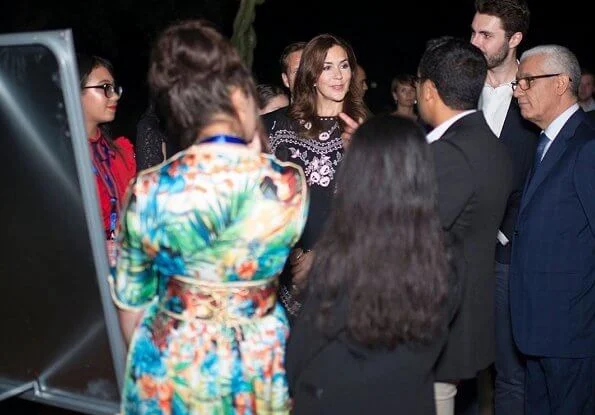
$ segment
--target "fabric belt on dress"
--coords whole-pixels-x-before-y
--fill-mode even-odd
[[[224,282],[210,282],[177,275],[170,277],[164,294],[160,297],[159,304],[160,311],[173,318],[186,321],[200,320],[233,325],[251,322],[270,313],[275,306],[278,281],[278,275],[263,280]]]

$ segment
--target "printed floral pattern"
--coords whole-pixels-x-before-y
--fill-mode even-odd
[[[286,316],[275,298],[275,284],[264,286],[281,272],[291,246],[297,241],[304,227],[308,203],[305,178],[300,168],[290,163],[282,163],[269,155],[259,155],[243,148],[239,151],[221,151],[222,146],[196,145],[179,154],[168,162],[143,172],[130,187],[118,237],[120,252],[113,285],[114,300],[121,307],[145,307],[143,318],[130,347],[123,396],[122,411],[126,414],[285,414],[289,412],[289,399],[284,367],[284,353],[288,330]],[[219,295],[210,295],[196,289],[193,280],[216,284],[220,287],[238,282],[262,281],[266,284],[257,289],[224,291]],[[209,318],[212,307],[221,316],[222,303],[226,305],[224,314],[232,320]]]

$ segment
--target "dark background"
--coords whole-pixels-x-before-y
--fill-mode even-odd
[[[366,70],[371,86],[365,98],[374,112],[384,110],[392,104],[389,91],[391,76],[400,71],[414,72],[425,43],[430,38],[447,34],[468,38],[474,12],[473,0],[417,1],[368,0],[363,2],[326,0],[266,0],[256,7],[254,26],[257,37],[253,69],[257,82],[280,82],[279,55],[285,45],[293,41],[306,40],[320,33],[328,32],[341,36],[351,43],[360,62]],[[118,79],[125,89],[113,132],[135,139],[136,124],[147,103],[146,73],[150,45],[158,31],[175,20],[202,17],[212,20],[226,36],[231,37],[234,19],[240,0],[121,0],[114,2],[103,0],[72,0],[69,6],[64,1],[38,0],[3,0],[0,9],[0,33],[66,29],[72,29],[77,52],[96,54],[110,59],[115,65]],[[588,1],[565,1],[546,5],[544,1],[529,0],[532,14],[531,28],[521,47],[521,51],[538,44],[555,43],[567,46],[576,53],[582,65],[595,69],[593,15],[587,12]],[[34,404],[12,400],[0,404],[0,412],[63,414],[69,412],[47,407],[42,410]]]
[[[392,102],[389,91],[391,76],[400,71],[414,72],[426,42],[429,38],[448,34],[467,38],[470,33],[470,24],[474,13],[473,0],[440,1],[436,0],[399,2],[387,0],[373,0],[348,2],[331,0],[264,0],[264,4],[256,5],[254,27],[257,38],[253,69],[257,82],[280,82],[279,55],[286,44],[298,40],[307,40],[320,33],[328,32],[341,36],[351,43],[361,64],[365,68],[372,87],[365,98],[373,111],[390,109]],[[65,1],[11,0],[7,8],[3,8],[0,18],[0,33],[72,28],[76,51],[104,56],[114,63],[118,80],[124,86],[125,92],[120,104],[114,130],[118,134],[124,134],[134,140],[136,122],[144,110],[147,100],[146,73],[150,45],[158,31],[175,20],[198,17],[204,17],[214,22],[226,36],[231,37],[234,17],[239,6],[239,0],[121,0],[117,2],[102,0],[83,0],[68,6]],[[587,2],[574,0],[546,5],[544,1],[528,0],[532,15],[530,31],[521,46],[521,51],[538,44],[555,43],[567,46],[576,53],[582,65],[594,68],[594,47],[593,23],[595,15],[586,12]]]

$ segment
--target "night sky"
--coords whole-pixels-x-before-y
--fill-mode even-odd
[[[472,0],[394,2],[389,0],[369,0],[355,3],[355,8],[344,1],[326,0],[266,0],[256,7],[254,27],[257,37],[253,69],[256,80],[263,82],[280,82],[278,57],[286,43],[298,40],[307,40],[320,33],[327,32],[341,36],[351,43],[370,80],[376,87],[369,90],[366,98],[372,109],[383,109],[391,104],[389,89],[391,76],[400,71],[414,72],[427,39],[448,34],[467,38],[470,34],[470,25],[474,12]],[[115,65],[118,79],[126,90],[119,107],[116,125],[120,133],[134,139],[136,121],[143,111],[147,101],[146,74],[150,44],[159,30],[174,20],[196,17],[204,17],[214,22],[226,36],[231,36],[234,16],[240,0],[142,0],[120,0],[116,2],[101,0],[83,0],[71,6],[62,1],[19,0],[10,2],[11,10],[4,9],[0,19],[0,33],[40,30],[72,29],[77,51],[101,55],[111,60]],[[585,12],[587,1],[570,1],[546,6],[543,1],[529,0],[532,16],[529,33],[521,47],[521,51],[538,44],[557,43],[568,47],[576,53],[581,64],[593,68],[595,62],[593,28],[594,15]]]

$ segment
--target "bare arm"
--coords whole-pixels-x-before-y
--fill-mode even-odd
[[[120,328],[127,346],[130,344],[133,335],[136,329],[139,324],[143,314],[143,310],[134,310],[118,309],[118,315],[120,324]]]

